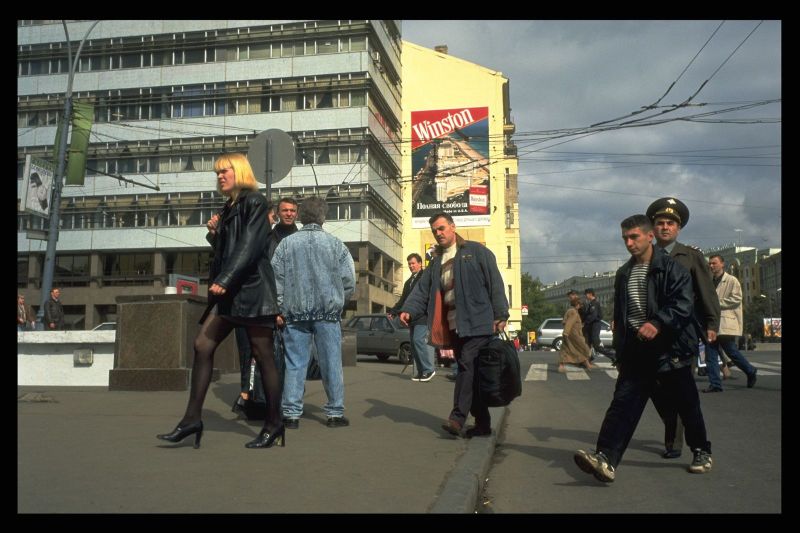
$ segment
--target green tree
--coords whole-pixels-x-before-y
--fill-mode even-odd
[[[749,304],[743,306],[744,329],[743,333],[752,335],[754,339],[763,340],[764,335],[763,323],[763,319],[769,315],[768,303],[765,298],[754,297]]]
[[[534,331],[544,319],[554,317],[561,317],[563,314],[554,304],[546,302],[542,291],[543,285],[538,277],[534,279],[529,273],[523,272],[521,277],[522,287],[522,303],[528,306],[529,314],[522,317],[522,329],[525,336],[521,338],[527,339],[527,331]]]

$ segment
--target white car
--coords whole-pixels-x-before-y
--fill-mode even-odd
[[[538,347],[541,348],[549,346],[559,351],[563,343],[563,318],[549,318],[544,320],[536,331],[537,337],[536,342]],[[610,325],[607,321],[601,320],[600,339],[602,346],[609,348],[612,346],[612,340],[613,336]]]

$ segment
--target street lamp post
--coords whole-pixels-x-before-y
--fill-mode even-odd
[[[90,33],[99,22],[94,20],[79,45],[73,61],[71,53],[71,44],[66,23],[62,20],[66,38],[69,70],[65,95],[65,103],[61,126],[58,153],[56,174],[54,178],[49,222],[47,246],[43,268],[41,295],[41,305],[37,313],[37,321],[40,325],[40,329],[43,328],[45,303],[48,301],[53,282],[56,250],[59,233],[60,217],[60,199],[65,171],[69,125],[72,109],[72,86],[81,51]]]
[[[762,294],[758,296],[766,299],[768,303],[768,307],[769,319],[767,323],[767,330],[771,339],[772,335],[772,297]]]

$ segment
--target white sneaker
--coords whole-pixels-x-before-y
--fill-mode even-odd
[[[434,369],[433,371],[421,374],[418,379],[418,381],[426,382],[431,380],[435,375],[436,373]]]

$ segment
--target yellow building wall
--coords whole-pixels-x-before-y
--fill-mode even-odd
[[[403,244],[404,258],[412,252],[420,253],[425,262],[425,253],[435,242],[429,228],[412,229],[412,139],[411,112],[432,110],[488,107],[490,176],[489,197],[489,226],[462,226],[456,219],[457,233],[464,238],[482,243],[490,249],[496,257],[510,303],[509,331],[519,330],[521,323],[521,259],[519,228],[517,179],[518,163],[517,158],[504,155],[504,125],[511,122],[510,117],[504,117],[503,86],[508,81],[501,73],[403,40],[402,59],[402,152]],[[399,289],[410,274],[404,263]],[[508,246],[511,250],[510,267],[508,259]]]

